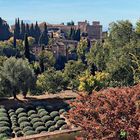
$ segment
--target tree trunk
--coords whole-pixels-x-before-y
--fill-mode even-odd
[[[17,99],[16,93],[14,91],[13,94],[14,99]]]

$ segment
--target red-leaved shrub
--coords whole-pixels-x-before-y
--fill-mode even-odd
[[[114,88],[110,88],[98,92],[94,92],[93,94],[85,96],[81,96],[76,99],[75,101],[70,103],[72,107],[67,116],[71,123],[75,124],[76,126],[80,126],[83,130],[82,137],[89,140],[95,140],[93,139],[100,140],[140,140],[140,84],[133,87]]]

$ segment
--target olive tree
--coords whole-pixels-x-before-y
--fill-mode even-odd
[[[13,57],[7,59],[0,68],[0,86],[1,84],[0,92],[7,96],[8,93],[12,94],[16,99],[16,95],[20,92],[22,92],[24,97],[26,97],[27,92],[33,88],[35,84],[35,78],[33,70],[30,66],[28,61],[26,60],[21,59],[17,59]]]

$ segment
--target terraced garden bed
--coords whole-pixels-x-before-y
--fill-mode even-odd
[[[26,136],[44,133],[48,132],[52,132],[56,131],[63,130],[71,129],[71,126],[65,118],[64,115],[69,109],[69,106],[66,104],[62,106],[53,106],[43,103],[39,103],[30,104],[26,104],[26,106],[21,106],[10,108],[6,108],[6,106],[0,106],[0,138],[12,138]]]

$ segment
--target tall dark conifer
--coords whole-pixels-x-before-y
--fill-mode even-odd
[[[16,49],[16,38],[15,31],[14,29],[13,41],[13,45]]]
[[[41,32],[37,22],[36,21],[35,28],[35,37],[34,35],[36,43],[38,44],[40,35],[41,35]]]
[[[30,52],[28,40],[28,36],[29,35],[25,34],[24,41],[25,52],[24,53],[25,56],[28,60],[30,63]]]
[[[39,44],[42,45],[48,45],[49,38],[48,37],[48,31],[46,23],[44,25],[44,29],[39,39]]]
[[[35,37],[35,32],[33,22],[30,27],[30,36]]]
[[[22,19],[21,24],[21,34],[20,32],[21,36],[22,41],[23,40],[26,32],[25,25]]]
[[[29,37],[30,35],[30,30],[28,22],[26,25],[26,33]]]

